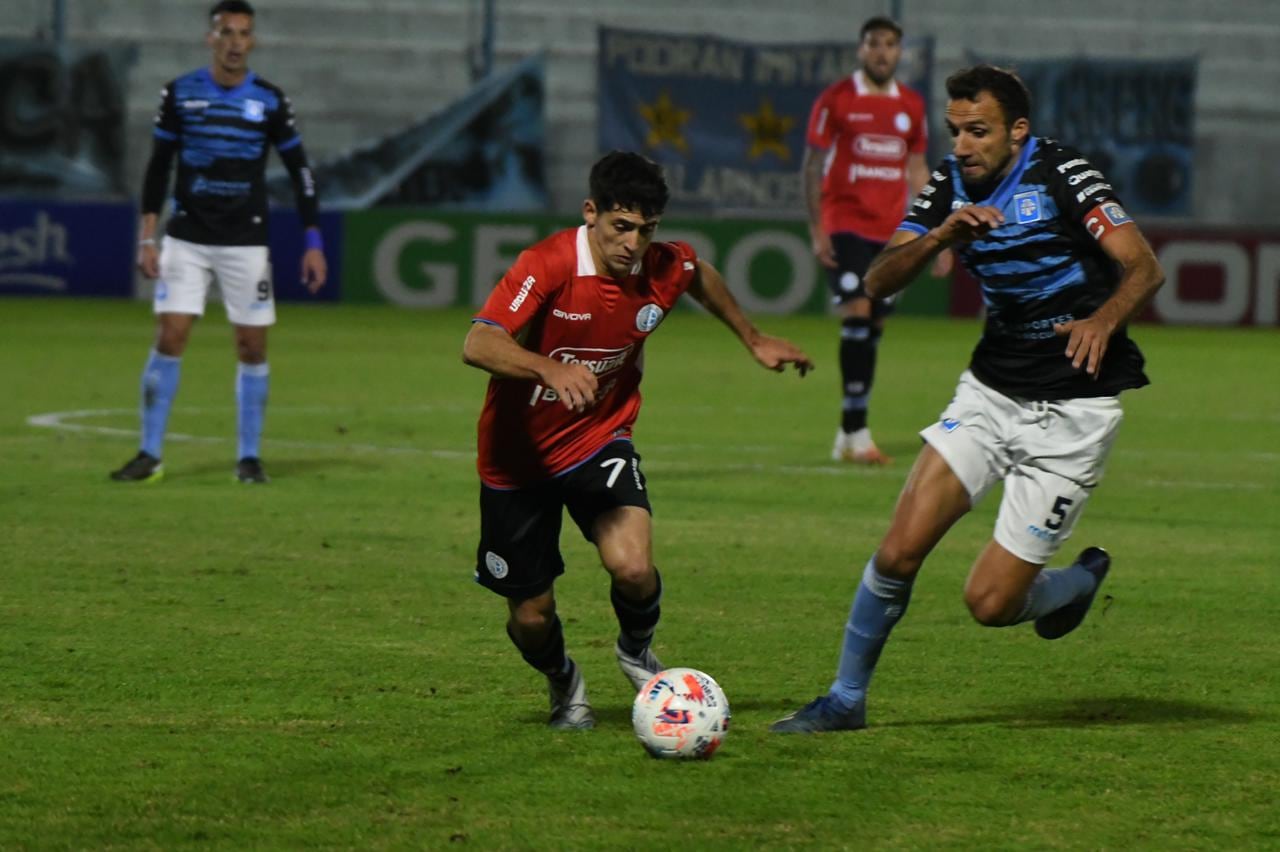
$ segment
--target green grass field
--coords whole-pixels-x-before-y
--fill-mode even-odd
[[[0,303],[3,467],[0,483],[0,849],[357,848],[639,849],[644,848],[1280,848],[1280,583],[1280,351],[1275,332],[1137,328],[1154,385],[1127,395],[1127,417],[1107,473],[1063,556],[1096,542],[1114,553],[1109,595],[1071,637],[1047,644],[1026,626],[994,631],[972,623],[960,597],[967,568],[991,532],[998,492],[961,523],[932,556],[878,669],[866,732],[805,738],[768,735],[767,724],[828,685],[856,578],[883,531],[923,427],[944,407],[978,332],[975,323],[897,317],[884,340],[872,420],[882,448],[898,458],[889,470],[857,470],[827,462],[837,409],[836,322],[827,318],[761,318],[762,327],[797,339],[820,363],[807,380],[760,371],[726,330],[692,311],[671,316],[646,352],[646,404],[636,433],[655,507],[655,552],[668,586],[657,650],[667,664],[704,668],[723,684],[734,711],[733,729],[714,761],[685,764],[648,759],[629,731],[630,693],[612,658],[614,625],[604,572],[570,523],[562,540],[569,569],[557,588],[570,650],[583,665],[600,724],[593,733],[553,734],[545,728],[546,690],[506,641],[503,603],[471,581],[478,522],[472,434],[486,378],[459,361],[467,314],[286,305],[272,339],[272,397],[264,455],[274,483],[262,488],[233,484],[233,358],[229,329],[214,305],[186,356],[161,485],[111,484],[105,474],[134,452],[138,376],[152,331],[147,305],[12,299]]]

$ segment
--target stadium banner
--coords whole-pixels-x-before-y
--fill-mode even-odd
[[[1032,127],[1034,134],[1054,137],[1078,149],[1109,178],[1131,214],[1189,217],[1192,213],[1195,97],[1198,60],[1113,60],[1075,57],[1050,59],[994,60],[998,64],[1016,69],[1032,93]]]
[[[301,284],[301,260],[304,249],[304,229],[295,210],[286,208],[271,208],[269,215],[269,247],[272,269],[272,284],[275,297],[278,301],[338,301],[342,299],[341,274],[343,263],[343,215],[337,212],[325,211],[320,213],[319,223],[324,243],[324,250],[329,276],[326,285],[313,295]]]
[[[124,182],[127,73],[138,55],[135,46],[71,47],[61,50],[44,41],[0,39],[0,183],[5,193],[26,195],[129,196]]]
[[[345,215],[342,284],[343,299],[354,302],[387,302],[408,307],[433,308],[481,304],[523,248],[561,229],[581,225],[581,219],[571,216],[444,213],[398,209],[352,211]],[[753,314],[821,313],[830,310],[824,271],[811,251],[806,225],[797,221],[664,219],[657,235],[660,240],[682,240],[691,244],[699,256],[718,267],[744,309]],[[945,314],[949,306],[947,286],[944,280],[927,278],[914,285],[899,301],[902,313]]]
[[[800,171],[810,110],[816,97],[829,85],[858,68],[855,23],[839,42],[747,43],[712,36],[654,32],[602,27],[598,29],[597,89],[598,93],[598,143],[601,150],[622,149],[643,152],[664,165],[672,191],[672,210],[731,212],[752,215],[802,215],[805,209]],[[898,78],[927,97],[932,66],[932,38],[906,38]]]
[[[133,292],[133,271],[137,215],[133,204],[123,202],[87,202],[67,203],[62,201],[0,198],[0,295],[37,295],[130,297]]]
[[[1166,282],[1139,320],[1173,325],[1246,326],[1277,327],[1280,320],[1280,231],[1234,231],[1226,229],[1143,227],[1167,277]],[[977,283],[958,263],[951,295],[951,314],[958,316],[976,316],[983,306]]]

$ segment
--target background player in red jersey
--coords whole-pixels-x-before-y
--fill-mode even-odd
[[[865,292],[862,280],[870,262],[892,235],[905,212],[908,201],[929,181],[926,162],[927,136],[922,97],[893,78],[902,53],[900,26],[887,17],[872,17],[861,26],[859,48],[860,70],[828,87],[815,102],[811,114],[802,169],[813,250],[828,272],[829,285],[842,319],[840,354],[843,414],[832,452],[833,459],[883,465],[891,461],[874,444],[867,426],[867,408],[874,375],[877,347],[892,300],[872,300]]]
[[[611,601],[621,627],[615,652],[621,669],[636,690],[662,667],[650,647],[660,611],[661,579],[652,559],[650,504],[630,433],[640,408],[641,353],[646,340],[685,291],[727,325],[763,367],[778,371],[793,363],[803,376],[813,364],[793,343],[760,333],[743,314],[719,273],[683,243],[651,242],[669,196],[661,168],[639,154],[614,151],[597,162],[590,172],[590,197],[583,204],[584,225],[557,233],[521,253],[476,317],[464,345],[463,360],[492,374],[478,426],[478,469],[481,480],[481,530],[475,580],[508,599],[507,633],[526,661],[549,679],[552,728],[589,729],[595,724],[579,667],[566,653],[563,628],[556,612],[553,584],[565,567],[558,546],[563,508],[567,509],[584,536],[595,544],[611,580]]]

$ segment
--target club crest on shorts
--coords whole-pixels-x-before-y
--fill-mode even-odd
[[[510,571],[507,563],[502,557],[491,551],[487,551],[485,555],[485,561],[486,567],[490,574],[496,579],[504,579]]]
[[[641,308],[637,314],[636,319],[636,326],[639,331],[648,333],[653,330],[660,323],[664,316],[664,310],[657,305],[651,303]]]

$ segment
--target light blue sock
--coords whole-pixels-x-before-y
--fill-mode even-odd
[[[857,590],[845,631],[843,646],[836,679],[831,686],[830,694],[841,705],[849,709],[864,699],[866,690],[889,633],[905,612],[909,601],[913,582],[887,577],[876,572],[874,555],[865,568],[862,580]]]
[[[1077,563],[1062,569],[1043,570],[1037,575],[1028,591],[1026,602],[1023,609],[1011,624],[1016,624],[1035,619],[1052,612],[1093,591],[1096,585],[1096,577]]]
[[[179,385],[181,358],[162,354],[154,349],[150,353],[141,376],[141,394],[140,417],[142,429],[140,449],[156,458],[160,458],[167,427],[167,420]]]
[[[238,408],[238,459],[260,456],[259,446],[265,418],[269,384],[269,368],[266,362],[254,365],[239,363],[237,372],[236,393]]]

